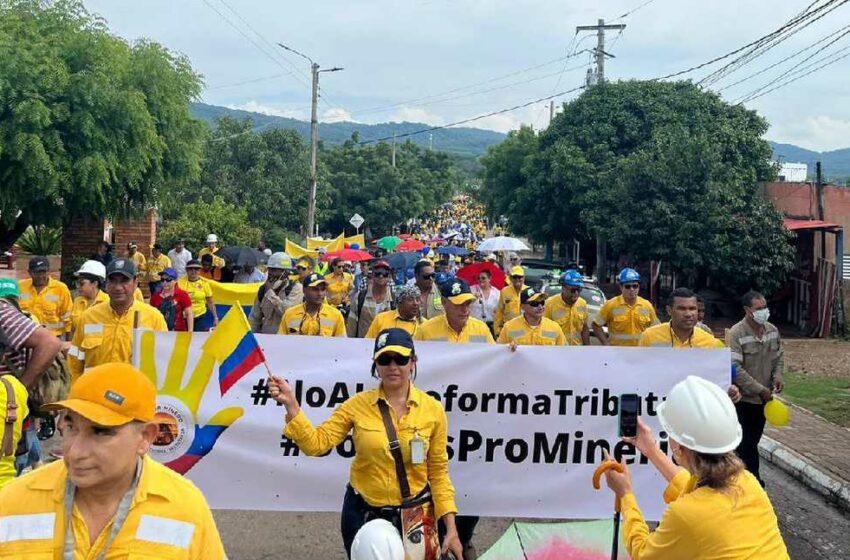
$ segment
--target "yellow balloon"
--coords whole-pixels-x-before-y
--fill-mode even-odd
[[[788,425],[790,417],[790,411],[787,405],[778,399],[773,399],[767,403],[764,409],[765,418],[771,425],[779,427]]]

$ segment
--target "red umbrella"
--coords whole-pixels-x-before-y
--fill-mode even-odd
[[[457,271],[456,276],[466,281],[471,285],[478,285],[478,275],[484,270],[491,272],[491,285],[500,290],[505,286],[506,275],[498,266],[490,262],[480,262],[465,266]]]
[[[399,234],[398,237],[402,239],[410,239],[412,236],[409,234]]]
[[[425,244],[418,240],[412,239],[408,239],[394,248],[394,251],[399,252],[412,252],[421,251],[425,246]]]
[[[322,258],[323,261],[329,261],[335,258],[341,258],[342,260],[354,262],[374,260],[374,257],[369,253],[365,251],[352,249],[344,249],[342,250],[325,254]]]

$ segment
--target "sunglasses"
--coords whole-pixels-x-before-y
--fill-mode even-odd
[[[391,275],[387,272],[374,272],[373,271],[372,276],[376,278],[385,278],[390,276]]]
[[[625,289],[635,290],[639,289],[639,284],[624,284],[623,287]]]
[[[480,281],[485,281],[490,279],[490,277],[486,276],[482,276],[477,279]]]
[[[535,308],[544,306],[545,305],[545,301],[536,301],[532,302],[528,302],[527,305],[528,305]]]
[[[434,279],[436,275],[437,274],[431,273],[433,274],[425,274],[420,277],[424,280],[427,280]]]
[[[301,266],[297,266],[296,269],[300,271],[306,271],[307,269],[307,267]]]
[[[568,292],[573,294],[577,294],[581,293],[581,289],[579,288],[572,288],[568,289]]]
[[[393,363],[400,366],[404,366],[408,364],[411,358],[408,355],[407,357],[394,354],[385,353],[377,357],[375,361],[379,365],[383,366],[387,366]]]
[[[175,281],[175,279],[166,277],[161,280],[165,283],[170,283]]]

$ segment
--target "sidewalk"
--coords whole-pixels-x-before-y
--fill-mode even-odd
[[[823,495],[846,514],[850,515],[850,436],[850,430],[831,423],[805,409],[786,402],[791,409],[791,422],[787,427],[777,428],[768,425],[759,447],[762,458],[774,464],[815,491]]]

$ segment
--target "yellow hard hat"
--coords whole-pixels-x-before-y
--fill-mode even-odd
[[[764,414],[767,421],[774,426],[780,427],[788,425],[790,418],[790,411],[788,405],[775,398],[765,405]]]

